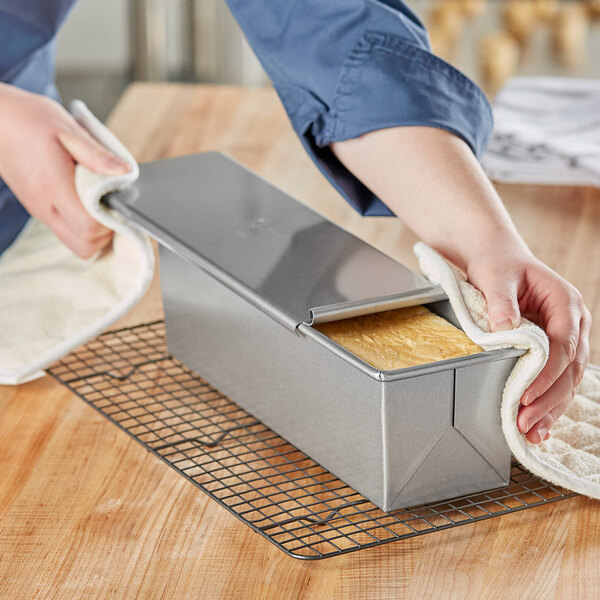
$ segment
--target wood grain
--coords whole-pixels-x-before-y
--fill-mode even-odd
[[[200,598],[204,599],[269,598],[327,599],[456,598],[597,598],[600,575],[600,504],[580,498],[322,561],[301,561],[289,558],[216,504],[73,395],[48,377],[16,388],[0,388],[0,598]],[[137,84],[129,88],[112,115],[110,125],[140,161],[215,149],[227,152],[281,188],[400,261],[416,267],[411,248],[416,238],[397,219],[361,218],[338,197],[303,152],[273,91],[208,86]],[[525,238],[536,254],[580,288],[592,313],[600,316],[600,199],[599,192],[591,189],[500,186],[500,192]],[[157,280],[146,297],[120,324],[132,324],[160,318],[162,311]],[[592,333],[592,360],[600,362],[600,333],[596,325]]]

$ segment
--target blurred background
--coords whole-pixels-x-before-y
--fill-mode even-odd
[[[100,118],[105,118],[128,83],[134,80],[211,82],[255,86],[268,85],[268,80],[229,12],[224,0],[79,0],[58,37],[57,58],[57,83],[64,100],[81,97]],[[481,85],[491,99],[507,78],[513,75],[558,75],[576,77],[600,77],[600,0],[411,0],[409,4],[428,26],[434,50]]]

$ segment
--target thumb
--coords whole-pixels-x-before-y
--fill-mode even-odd
[[[482,290],[488,305],[488,312],[489,324],[492,331],[499,331],[512,329],[518,327],[521,322],[521,316],[517,298],[518,298],[517,285],[515,280],[496,276],[485,285]]]
[[[131,170],[128,164],[120,158],[113,154],[96,140],[82,127],[77,123],[72,131],[62,131],[57,134],[57,138],[66,151],[70,154],[74,161],[95,172],[108,175],[121,175]]]

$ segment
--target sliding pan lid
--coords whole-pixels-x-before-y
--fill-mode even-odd
[[[192,261],[229,287],[290,327],[312,320],[328,320],[404,305],[407,298],[423,297],[424,301],[441,299],[444,295],[424,278],[341,229],[232,160],[218,153],[206,153],[142,164],[139,181],[129,189],[107,195],[104,201],[131,222],[180,255]]]

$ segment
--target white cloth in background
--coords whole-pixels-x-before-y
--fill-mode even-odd
[[[488,323],[487,305],[481,292],[468,283],[463,274],[452,266],[439,253],[420,241],[413,247],[422,271],[433,283],[441,285],[448,297],[461,326],[470,339],[487,350],[511,347],[527,349],[526,353],[519,358],[506,383],[501,408],[502,428],[508,444],[514,456],[526,469],[552,483],[594,498],[600,498],[600,368],[589,366],[571,404],[565,414],[558,419],[552,428],[550,440],[537,444],[530,444],[517,428],[516,421],[522,395],[544,366],[548,357],[549,345],[547,336],[538,326],[525,319],[520,327],[507,331],[491,332]]]
[[[495,125],[487,150],[482,159],[482,165],[490,177],[497,181],[520,183],[590,186],[600,187],[600,80],[550,77],[524,77],[510,79],[496,97],[493,107]]]
[[[111,132],[95,118],[82,102],[76,100],[71,107],[72,114],[96,139],[129,164],[130,172],[117,176],[98,175],[81,166],[76,166],[75,179],[77,191],[85,207],[94,218],[115,231],[112,248],[91,259],[79,259],[59,241],[49,228],[35,219],[31,219],[14,243],[0,258],[0,384],[18,384],[43,375],[42,370],[98,334],[132,308],[147,290],[154,272],[154,252],[148,239],[125,223],[119,215],[100,204],[101,197],[110,191],[127,187],[137,179],[139,170],[134,158]]]

